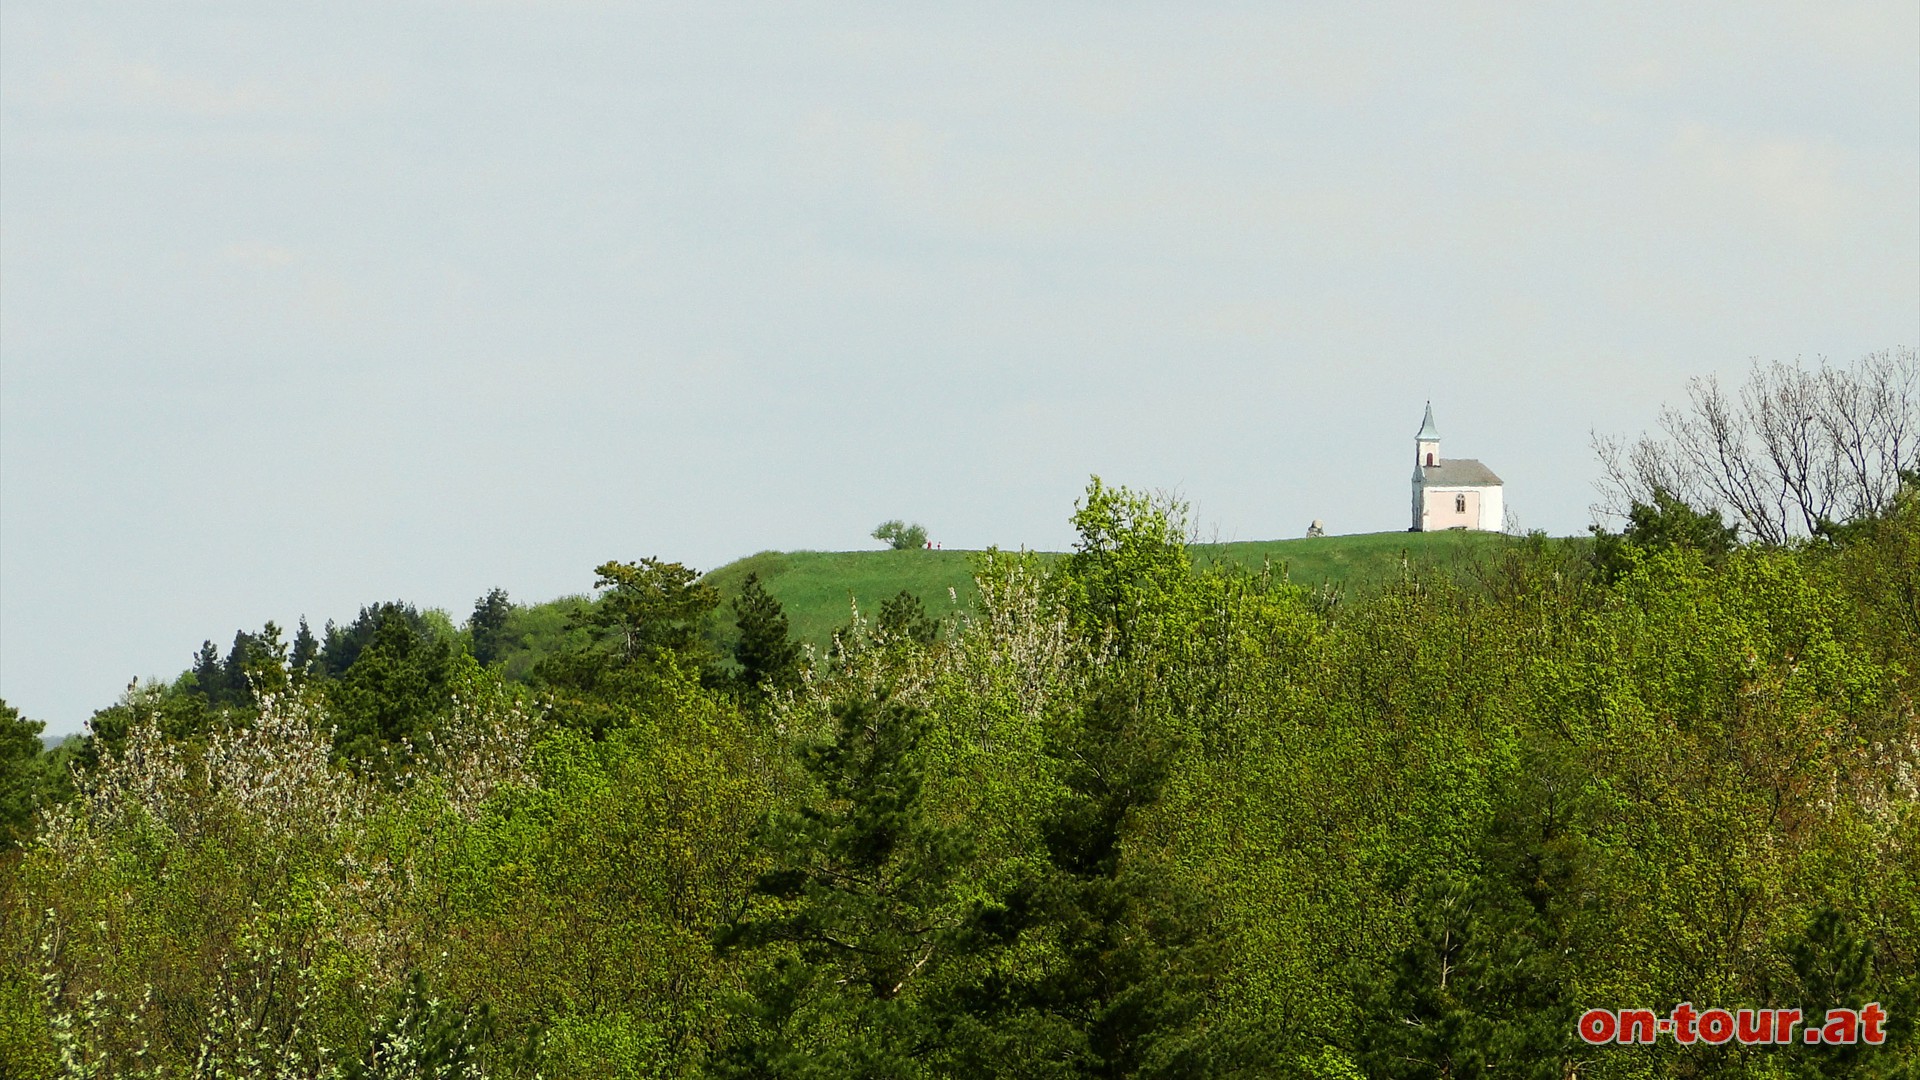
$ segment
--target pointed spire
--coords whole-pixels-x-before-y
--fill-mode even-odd
[[[1416,436],[1416,440],[1427,441],[1437,441],[1440,437],[1436,429],[1430,399],[1427,403],[1422,427]]]

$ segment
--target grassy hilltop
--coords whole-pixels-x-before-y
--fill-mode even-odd
[[[762,552],[715,569],[705,576],[728,601],[738,594],[748,574],[757,573],[763,586],[784,605],[795,637],[823,648],[834,630],[848,622],[853,602],[868,616],[885,600],[904,590],[918,596],[930,614],[941,615],[970,606],[975,589],[971,562],[977,551],[911,549],[838,552]],[[1265,564],[1297,583],[1312,586],[1327,584],[1346,590],[1366,590],[1399,575],[1402,556],[1416,566],[1459,568],[1511,540],[1501,534],[1462,532],[1415,533],[1391,532],[1314,538],[1194,545],[1190,550],[1197,563],[1232,563],[1256,570]],[[1061,553],[1042,553],[1044,559],[1062,558]]]

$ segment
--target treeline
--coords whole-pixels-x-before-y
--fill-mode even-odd
[[[1717,510],[1658,487],[1635,493],[1623,532],[1581,542],[1528,536],[1462,574],[1415,571],[1372,597],[1342,597],[1243,569],[1193,565],[1178,508],[1094,481],[1075,511],[1076,550],[1060,561],[991,552],[978,562],[979,600],[963,620],[935,621],[908,598],[856,619],[810,660],[790,639],[778,604],[755,587],[725,607],[689,568],[656,560],[601,565],[594,600],[572,605],[524,672],[511,673],[513,605],[483,597],[465,628],[392,604],[318,636],[304,665],[268,631],[236,644],[241,684],[183,679],[104,712],[70,795],[48,797],[0,876],[0,1073],[7,1076],[566,1077],[1527,1077],[1915,1077],[1920,1043],[1920,483],[1910,470],[1881,501],[1800,539],[1746,543]],[[1883,1046],[1586,1046],[1574,1022],[1587,1007],[1668,1009],[1685,1000],[1702,1007],[1883,1005],[1891,1016]]]
[[[368,604],[344,627],[329,621],[317,636],[302,617],[290,642],[273,620],[258,631],[238,630],[224,656],[211,640],[204,642],[187,669],[170,682],[134,682],[116,703],[93,713],[76,753],[87,767],[120,748],[131,730],[149,722],[171,739],[192,739],[252,718],[266,701],[303,693],[324,702],[333,729],[336,760],[363,767],[431,737],[453,685],[470,665],[489,669],[508,682],[550,691],[589,689],[640,653],[671,652],[698,673],[704,687],[754,697],[765,683],[790,689],[801,670],[802,647],[791,640],[783,610],[753,578],[726,611],[717,592],[680,564],[647,559],[636,564],[608,563],[597,569],[597,596],[567,597],[537,605],[516,605],[501,588],[479,597],[467,622],[457,627],[445,612],[395,600]],[[882,603],[880,620],[915,619],[930,633],[933,623],[914,597],[904,594]],[[57,770],[42,768],[40,779],[21,781],[61,790]],[[17,827],[25,825],[34,799],[23,794],[20,813],[6,819]]]

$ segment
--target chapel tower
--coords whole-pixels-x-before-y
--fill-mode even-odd
[[[1427,467],[1439,465],[1439,436],[1437,430],[1430,401],[1427,401],[1422,427],[1416,436],[1416,467]]]
[[[1416,441],[1416,463],[1412,480],[1412,531],[1468,530],[1499,531],[1504,525],[1503,481],[1482,463],[1471,459],[1445,459],[1440,456],[1440,439],[1429,400]]]

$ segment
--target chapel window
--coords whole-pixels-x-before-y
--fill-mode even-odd
[[[1455,509],[1457,513],[1464,513],[1466,510],[1466,500],[1464,494],[1458,494],[1455,500]]]

